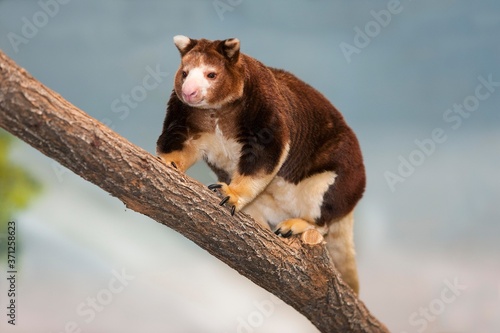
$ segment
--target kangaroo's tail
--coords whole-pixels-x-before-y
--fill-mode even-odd
[[[353,290],[357,295],[359,292],[359,285],[353,237],[353,211],[339,220],[332,223],[329,227],[327,235],[325,236],[326,244],[328,250],[331,258],[336,268],[340,273],[343,279]]]

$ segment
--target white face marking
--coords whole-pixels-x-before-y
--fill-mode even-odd
[[[184,80],[182,87],[182,97],[184,101],[189,105],[197,107],[209,107],[208,101],[206,101],[208,90],[212,84],[211,80],[207,78],[207,74],[215,71],[214,69],[205,65],[189,69],[188,67],[184,68],[184,71],[189,73]]]

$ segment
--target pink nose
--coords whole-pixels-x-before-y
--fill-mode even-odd
[[[186,100],[190,100],[194,99],[197,95],[198,94],[198,90],[196,89],[184,89],[182,90],[183,96]]]
[[[186,101],[190,101],[194,100],[197,96],[199,92],[199,87],[195,82],[189,81],[185,82],[182,88],[182,91],[183,97]]]

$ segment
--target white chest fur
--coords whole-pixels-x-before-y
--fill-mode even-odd
[[[203,158],[216,167],[225,171],[231,176],[236,171],[241,152],[242,145],[235,140],[226,138],[220,129],[218,125],[216,125],[214,133],[205,133],[199,140],[199,148]]]

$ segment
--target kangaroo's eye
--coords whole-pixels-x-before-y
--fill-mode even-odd
[[[187,77],[188,73],[185,71],[182,72],[182,77],[185,78]]]
[[[207,74],[207,77],[211,79],[215,79],[217,75],[216,73],[212,72],[211,72]]]

